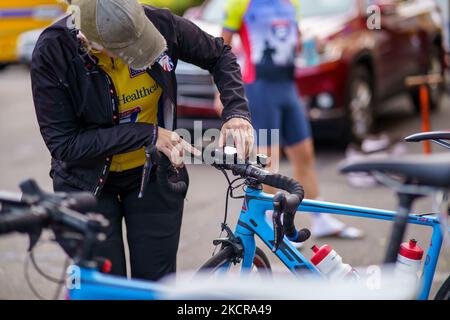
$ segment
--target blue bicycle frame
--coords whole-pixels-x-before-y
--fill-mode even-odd
[[[273,246],[274,232],[272,223],[266,220],[265,211],[273,209],[272,195],[267,194],[260,190],[247,188],[244,203],[240,215],[235,233],[235,236],[241,239],[244,250],[244,255],[242,263],[243,272],[247,272],[252,268],[254,256],[256,248],[255,234],[272,250]],[[418,299],[424,300],[428,298],[440,253],[443,240],[443,235],[441,226],[437,217],[431,216],[426,217],[410,214],[408,224],[413,224],[432,227],[432,236],[425,260],[422,276],[421,290]],[[305,199],[299,207],[298,211],[352,216],[370,219],[393,221],[396,215],[396,212],[332,203],[309,200]],[[285,237],[275,254],[288,269],[295,273],[303,271],[308,271],[314,274],[320,274],[313,264],[301,254]]]
[[[108,299],[108,300],[119,299],[146,300],[164,299],[167,291],[165,287],[156,283],[133,280],[103,274],[94,269],[80,268],[79,288],[74,288],[68,291],[68,299],[77,300]],[[249,272],[252,267],[256,248],[255,235],[259,237],[269,248],[273,248],[274,231],[272,223],[266,220],[265,211],[273,209],[273,196],[249,187],[246,190],[245,198],[235,232],[235,236],[241,240],[244,250],[244,255],[242,261],[242,272]],[[430,245],[428,249],[423,270],[421,291],[417,299],[423,300],[428,298],[440,253],[443,240],[443,235],[438,218],[431,216],[425,217],[411,214],[407,223],[431,227],[433,232]],[[331,214],[352,216],[364,218],[390,221],[394,220],[396,212],[309,200],[305,199],[297,210],[301,212],[313,212]],[[284,263],[286,267],[294,273],[305,271],[320,276],[319,272],[312,263],[299,252],[285,237],[275,254]]]
[[[84,268],[80,268],[79,273],[79,281],[78,286],[73,286],[73,288],[68,290],[67,299],[72,300],[158,300],[164,299],[166,290],[166,287],[155,282],[142,281],[138,280],[131,280],[121,277],[104,274],[95,269]]]

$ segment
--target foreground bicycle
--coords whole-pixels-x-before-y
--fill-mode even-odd
[[[96,257],[94,253],[96,244],[104,239],[108,221],[101,215],[88,213],[96,206],[96,200],[94,196],[88,193],[69,193],[47,194],[41,190],[33,180],[28,180],[20,185],[23,195],[20,201],[5,197],[0,197],[0,235],[15,232],[27,233],[30,237],[30,252],[34,248],[44,229],[51,229],[55,237],[55,240],[74,261],[75,265],[79,268],[79,285],[68,291],[68,298],[76,300],[105,299],[166,299],[168,295],[168,289],[161,284],[124,278],[108,275],[100,271],[107,271],[109,261]],[[294,208],[303,200],[303,188],[296,182],[290,178],[279,175],[273,175],[256,166],[231,164],[220,170],[231,170],[256,185],[263,183],[294,193],[287,197],[295,201]],[[153,155],[153,161],[157,164],[156,175],[162,186],[167,188],[174,192],[184,193],[186,186],[181,182],[174,183],[169,180],[170,168],[170,161],[153,150],[147,153]],[[222,152],[217,152],[217,159],[224,156]],[[147,162],[146,166],[149,172],[151,164]]]
[[[242,272],[250,272],[254,266],[259,271],[270,271],[270,265],[262,250],[256,248],[255,234],[273,251],[289,270],[295,273],[308,272],[320,277],[320,273],[290,242],[303,242],[311,235],[307,229],[297,231],[293,223],[296,211],[317,212],[355,216],[372,219],[396,221],[386,260],[392,263],[392,248],[398,248],[403,235],[405,222],[431,227],[433,231],[431,245],[428,251],[422,278],[422,288],[418,298],[424,299],[428,297],[443,239],[443,233],[438,216],[408,214],[413,200],[420,194],[438,191],[446,192],[450,187],[450,158],[446,156],[419,159],[409,162],[388,162],[372,164],[358,164],[345,168],[344,171],[374,171],[387,178],[382,172],[393,172],[407,177],[414,185],[396,184],[401,200],[398,218],[395,212],[308,200],[303,201],[303,188],[293,179],[276,174],[272,174],[264,170],[265,157],[259,156],[257,164],[229,164],[222,160],[236,157],[234,153],[224,153],[218,152],[213,166],[225,173],[230,171],[239,178],[229,182],[228,195],[233,196],[233,190],[241,179],[245,189],[244,202],[235,233],[224,223],[222,228],[228,232],[228,237],[215,240],[216,245],[221,244],[221,251],[210,259],[200,270],[205,271],[226,271],[232,264],[240,264]],[[37,241],[43,228],[52,228],[56,240],[80,268],[80,287],[69,290],[68,297],[72,299],[164,299],[166,289],[159,284],[114,277],[100,272],[106,261],[94,257],[95,244],[100,241],[107,223],[100,215],[85,215],[78,212],[88,212],[95,202],[95,198],[88,194],[61,194],[51,195],[43,193],[31,180],[20,186],[24,194],[22,202],[9,199],[1,199],[0,234],[17,231],[29,233],[32,248]],[[158,166],[157,173],[158,179],[169,188],[179,191],[183,189],[182,185],[171,183],[167,176],[167,162]],[[275,196],[265,194],[262,190],[262,183],[287,191],[288,195],[279,193]],[[444,284],[441,297],[450,297],[450,288]],[[272,222],[266,220],[265,215],[266,210],[274,210]]]

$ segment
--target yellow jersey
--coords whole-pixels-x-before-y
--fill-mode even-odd
[[[119,109],[120,124],[142,122],[144,123],[157,124],[157,119],[158,103],[162,94],[162,89],[158,84],[145,70],[141,71],[137,71],[132,69],[119,58],[111,58],[106,53],[95,51],[92,53],[98,60],[98,64],[111,78],[115,88],[118,99]],[[126,153],[113,156],[110,170],[114,172],[119,172],[143,166],[146,160],[144,148]]]

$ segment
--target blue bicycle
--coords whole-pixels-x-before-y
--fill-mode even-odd
[[[236,198],[233,191],[240,186],[244,187],[243,205],[236,229],[233,233],[224,220],[222,229],[227,232],[227,237],[215,240],[214,244],[222,249],[200,268],[204,272],[225,272],[233,265],[240,265],[242,272],[249,272],[256,267],[257,271],[270,272],[270,263],[262,250],[256,247],[255,235],[259,237],[285,265],[292,272],[298,274],[305,272],[321,276],[318,270],[290,242],[305,242],[311,234],[307,229],[297,230],[294,224],[294,218],[297,211],[316,212],[354,216],[371,219],[394,221],[394,227],[384,262],[391,263],[395,261],[407,224],[416,224],[430,227],[433,231],[423,270],[422,287],[418,299],[428,298],[443,240],[443,231],[438,217],[426,215],[409,214],[413,201],[420,195],[438,191],[446,193],[450,187],[450,156],[441,156],[425,158],[417,157],[411,160],[381,161],[358,163],[342,168],[343,172],[363,171],[374,172],[383,180],[396,189],[400,199],[399,212],[358,207],[303,199],[304,195],[303,189],[299,183],[290,178],[264,170],[265,157],[259,156],[256,164],[227,162],[236,155],[216,152],[214,166],[225,174],[229,183],[227,195]],[[97,243],[103,239],[108,222],[101,215],[85,214],[95,207],[95,198],[88,193],[68,194],[46,194],[31,180],[21,184],[23,196],[21,201],[0,197],[0,233],[21,232],[30,234],[30,253],[38,240],[43,229],[51,229],[57,242],[74,261],[73,275],[74,283],[69,287],[67,298],[75,300],[108,299],[131,299],[135,300],[164,299],[168,298],[168,288],[157,283],[122,278],[106,274],[107,260],[95,256],[94,250]],[[167,159],[158,165],[157,176],[168,189],[184,192],[184,186],[171,183],[167,177]],[[263,183],[287,191],[288,194],[278,193],[274,196],[262,192]],[[439,291],[437,298],[450,299],[450,277]],[[406,177],[405,183],[390,179],[386,173],[392,173]],[[266,220],[266,210],[274,210],[272,222]],[[238,179],[229,180],[227,172],[232,172]],[[434,140],[445,140],[442,135]]]
[[[341,168],[342,173],[357,172],[368,172],[374,174],[382,182],[396,190],[399,200],[399,206],[397,212],[325,202],[303,199],[303,189],[294,181],[278,175],[272,175],[254,166],[246,165],[227,165],[217,166],[221,171],[230,170],[236,175],[245,178],[245,192],[243,205],[234,233],[225,222],[221,226],[228,236],[214,241],[215,245],[221,244],[221,250],[201,267],[202,271],[225,271],[233,265],[240,264],[243,272],[254,270],[266,272],[270,272],[270,263],[262,250],[256,246],[255,236],[259,237],[266,246],[271,249],[283,264],[293,273],[309,272],[320,276],[317,268],[293,246],[291,242],[303,242],[311,235],[307,229],[296,230],[293,223],[296,212],[313,212],[329,214],[352,216],[368,219],[393,221],[394,224],[384,263],[395,263],[401,242],[408,224],[426,226],[432,229],[430,246],[426,255],[421,282],[421,290],[417,299],[428,299],[441,249],[444,232],[439,215],[425,214],[410,214],[413,202],[420,196],[441,193],[445,202],[450,188],[450,155],[446,154],[430,157],[415,156],[398,160],[383,159],[356,163]],[[414,135],[406,139],[410,141],[420,141],[429,139],[445,147],[450,147],[446,141],[450,140],[450,131]],[[274,196],[263,192],[261,182],[288,191],[290,195],[278,193]],[[450,299],[450,276],[436,295],[437,299]],[[266,220],[266,210],[273,210],[273,222]],[[233,197],[234,185],[231,181],[228,194]],[[393,174],[404,178],[401,182],[388,175]]]

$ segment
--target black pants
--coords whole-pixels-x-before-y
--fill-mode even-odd
[[[96,256],[107,258],[112,261],[112,274],[126,276],[126,267],[122,228],[122,222],[125,218],[130,255],[131,273],[133,278],[152,280],[157,280],[166,275],[176,271],[176,260],[181,226],[184,201],[185,194],[174,194],[161,189],[153,173],[143,199],[138,199],[141,178],[142,168],[138,168],[119,173],[111,172],[104,188],[98,199],[98,205],[97,212],[103,214],[110,222],[106,241],[100,243],[96,250]],[[69,185],[56,176],[54,180],[54,190],[64,192],[78,191],[77,189]],[[179,178],[188,182],[187,172],[183,168]]]

